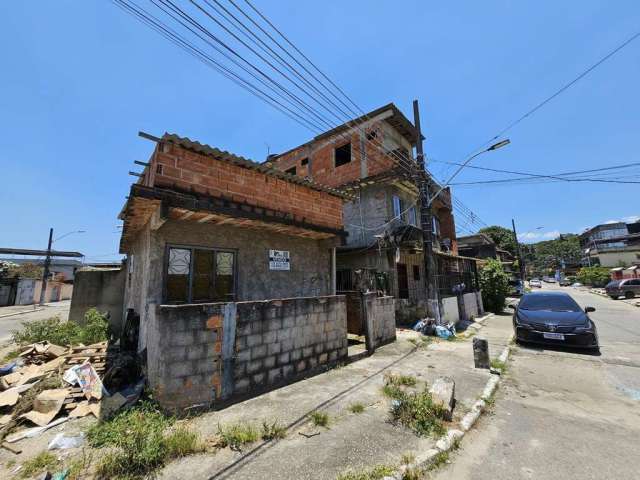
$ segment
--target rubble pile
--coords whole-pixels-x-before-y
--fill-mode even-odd
[[[70,419],[91,415],[104,419],[127,404],[135,403],[142,391],[143,383],[140,379],[136,361],[132,361],[129,354],[121,355],[118,348],[109,346],[107,341],[93,344],[62,347],[45,341],[25,346],[15,360],[0,366],[0,438],[1,446],[13,451],[8,445],[21,439],[37,435],[45,430]],[[111,395],[103,382],[105,375],[110,379],[109,384],[115,386]],[[15,431],[22,424],[32,427]]]

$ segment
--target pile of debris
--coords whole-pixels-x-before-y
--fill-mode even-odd
[[[456,335],[456,328],[454,324],[450,323],[443,325],[437,324],[436,320],[432,318],[425,318],[418,321],[412,328],[413,330],[428,336],[437,336],[444,339],[454,338]]]
[[[107,341],[85,346],[62,347],[45,341],[26,346],[16,359],[0,367],[0,442],[2,447],[15,451],[9,444],[27,437],[33,437],[50,428],[71,419],[92,415],[99,419],[108,417],[123,406],[135,403],[142,392],[143,382],[139,377],[136,359],[126,354],[121,354],[116,347],[110,347]],[[34,423],[35,427],[13,432],[22,423]],[[102,381],[107,377],[116,388],[112,389]],[[125,383],[129,386],[118,392]]]

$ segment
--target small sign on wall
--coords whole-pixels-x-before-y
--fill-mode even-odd
[[[283,270],[290,271],[290,258],[289,251],[273,250],[269,250],[269,270]]]

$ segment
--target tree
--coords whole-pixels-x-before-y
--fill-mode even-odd
[[[579,264],[582,254],[578,235],[572,234],[562,234],[556,239],[544,241],[529,245],[527,252],[527,259],[533,266],[533,270],[538,274],[548,274],[552,273],[557,269],[561,269],[563,264],[568,265],[572,265]]]
[[[590,285],[596,287],[603,287],[611,280],[610,276],[610,272],[608,268],[599,266],[594,266],[590,267],[585,267],[581,268],[577,275],[578,281],[586,285]]]
[[[43,272],[43,267],[33,263],[26,263],[18,264],[11,262],[0,262],[0,276],[20,278],[30,278],[37,279],[42,278]]]
[[[505,250],[512,254],[515,258],[517,255],[517,245],[513,233],[513,231],[501,226],[494,225],[480,229],[479,232],[484,234],[491,238],[498,248]]]
[[[482,293],[483,304],[485,309],[494,313],[501,313],[505,307],[506,299],[509,289],[509,276],[505,273],[501,263],[497,260],[493,259],[489,259],[480,271],[480,285]]]

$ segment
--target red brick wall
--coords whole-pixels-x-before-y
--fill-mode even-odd
[[[315,182],[333,187],[337,187],[357,180],[361,178],[361,164],[362,154],[360,146],[360,135],[358,131],[348,136],[344,133],[314,141],[285,153],[274,161],[274,167],[284,171],[295,165],[297,169],[297,176],[311,176]],[[367,177],[378,174],[395,167],[393,157],[383,154],[377,145],[381,142],[382,134],[380,122],[378,122],[367,128],[366,133],[375,130],[379,132],[377,139],[365,143],[365,147],[367,159]],[[334,168],[334,149],[351,140],[351,153],[352,159],[350,163]],[[300,162],[307,157],[310,163],[303,167]],[[311,165],[311,175],[307,168]]]
[[[187,191],[191,190],[216,197],[231,197],[232,200],[282,212],[293,214],[295,220],[338,229],[343,228],[342,209],[342,199],[333,195],[289,182],[284,180],[191,151],[176,145],[166,143],[163,148],[158,148],[152,159],[151,169],[154,174],[152,186],[175,188]],[[158,165],[162,165],[162,173],[158,173]]]

